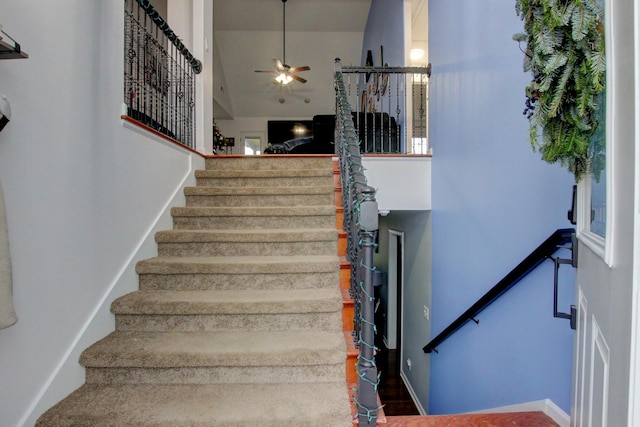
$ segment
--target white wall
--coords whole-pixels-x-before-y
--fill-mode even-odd
[[[366,172],[368,184],[376,189],[376,199],[380,211],[391,210],[431,210],[431,157],[385,157],[363,156],[362,162]]]
[[[132,267],[138,259],[154,255],[153,227],[168,228],[170,224],[165,208],[182,200],[181,186],[192,179],[192,168],[202,166],[202,158],[124,127],[121,121],[123,2],[88,2],[80,0],[59,0],[54,6],[37,0],[23,0],[19,2],[4,2],[0,8],[0,16],[7,32],[20,42],[30,59],[0,61],[0,91],[8,96],[13,111],[12,120],[0,134],[0,179],[4,186],[13,269],[14,301],[19,320],[15,326],[0,331],[0,425],[32,425],[39,414],[83,382],[84,372],[77,362],[81,350],[113,329],[113,319],[108,310],[108,300],[137,287],[137,279]]]
[[[231,119],[233,116],[233,110],[229,96],[228,88],[218,48],[217,47],[217,43],[214,38],[213,43],[213,86],[214,110],[214,118],[219,119]]]

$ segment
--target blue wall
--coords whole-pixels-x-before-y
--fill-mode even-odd
[[[557,228],[571,227],[565,217],[571,199],[572,175],[559,167],[546,164],[531,149],[527,139],[528,122],[523,116],[524,88],[530,77],[522,71],[522,53],[511,37],[522,28],[513,3],[502,0],[451,0],[429,2],[430,62],[434,65],[430,86],[430,143],[433,148],[432,336],[438,333],[489,289]],[[438,348],[439,353],[431,355],[430,414],[440,414],[470,411],[549,398],[566,412],[570,412],[571,376],[573,334],[567,320],[552,318],[553,286],[552,262],[548,261],[479,316],[480,325],[470,322]],[[568,311],[573,299],[574,276],[571,267],[563,267],[561,309]]]
[[[367,50],[372,51],[373,66],[381,66],[385,63],[391,66],[405,66],[404,23],[404,0],[371,0],[371,4],[363,38],[361,65],[366,65]],[[394,116],[398,104],[396,97],[391,95],[393,89],[390,89],[379,105],[383,107],[379,110]],[[400,113],[396,118],[399,125],[404,129],[405,119],[404,107],[400,106]],[[383,46],[383,64],[380,63],[380,46]],[[402,131],[402,148],[406,144],[405,139],[406,135]],[[396,84],[397,80],[391,79],[391,88]],[[360,76],[360,88],[364,85],[362,76]]]
[[[365,65],[367,50],[371,50],[373,55],[373,61],[375,66],[380,66],[378,53],[381,45],[383,46],[383,60],[390,66],[405,66],[404,49],[404,23],[403,0],[372,0],[366,25],[363,41],[362,61],[361,65]]]

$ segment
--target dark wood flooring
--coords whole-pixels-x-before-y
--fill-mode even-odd
[[[467,427],[487,426],[500,427],[560,427],[554,421],[542,412],[524,412],[518,413],[484,414],[443,415],[433,416],[420,416],[414,403],[400,376],[400,370],[399,351],[386,349],[383,345],[378,345],[379,350],[376,356],[376,362],[378,369],[381,374],[378,394],[383,407],[386,424],[380,424],[390,427],[450,427],[454,426]]]
[[[383,344],[376,355],[376,364],[380,373],[380,383],[378,389],[378,393],[386,416],[405,415],[419,415],[419,412],[400,376],[400,371],[399,350],[392,350],[386,349]]]

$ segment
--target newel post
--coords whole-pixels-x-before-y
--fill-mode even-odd
[[[374,265],[373,260],[376,234],[378,230],[378,205],[375,199],[375,189],[364,185],[361,189],[363,196],[359,211],[359,229],[362,251],[362,255],[360,268],[362,273],[362,280],[360,284],[360,299],[361,305],[359,339],[360,353],[357,366],[358,378],[358,418],[360,427],[375,427],[377,423],[378,406],[377,399],[378,374],[375,359],[374,293],[373,278]]]

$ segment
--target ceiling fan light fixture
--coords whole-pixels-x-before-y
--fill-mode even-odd
[[[276,76],[275,81],[280,84],[285,85],[291,82],[293,79],[291,76],[284,72],[281,72]]]
[[[286,64],[286,10],[285,6],[287,0],[282,0],[283,6],[283,21],[282,32],[283,52],[282,60],[275,58],[273,60],[275,64],[275,70],[271,71],[263,70],[254,70],[261,73],[266,72],[273,73],[275,76],[275,83],[281,85],[286,85],[295,80],[301,83],[306,83],[307,80],[297,75],[297,73],[310,70],[309,66],[292,67]]]

